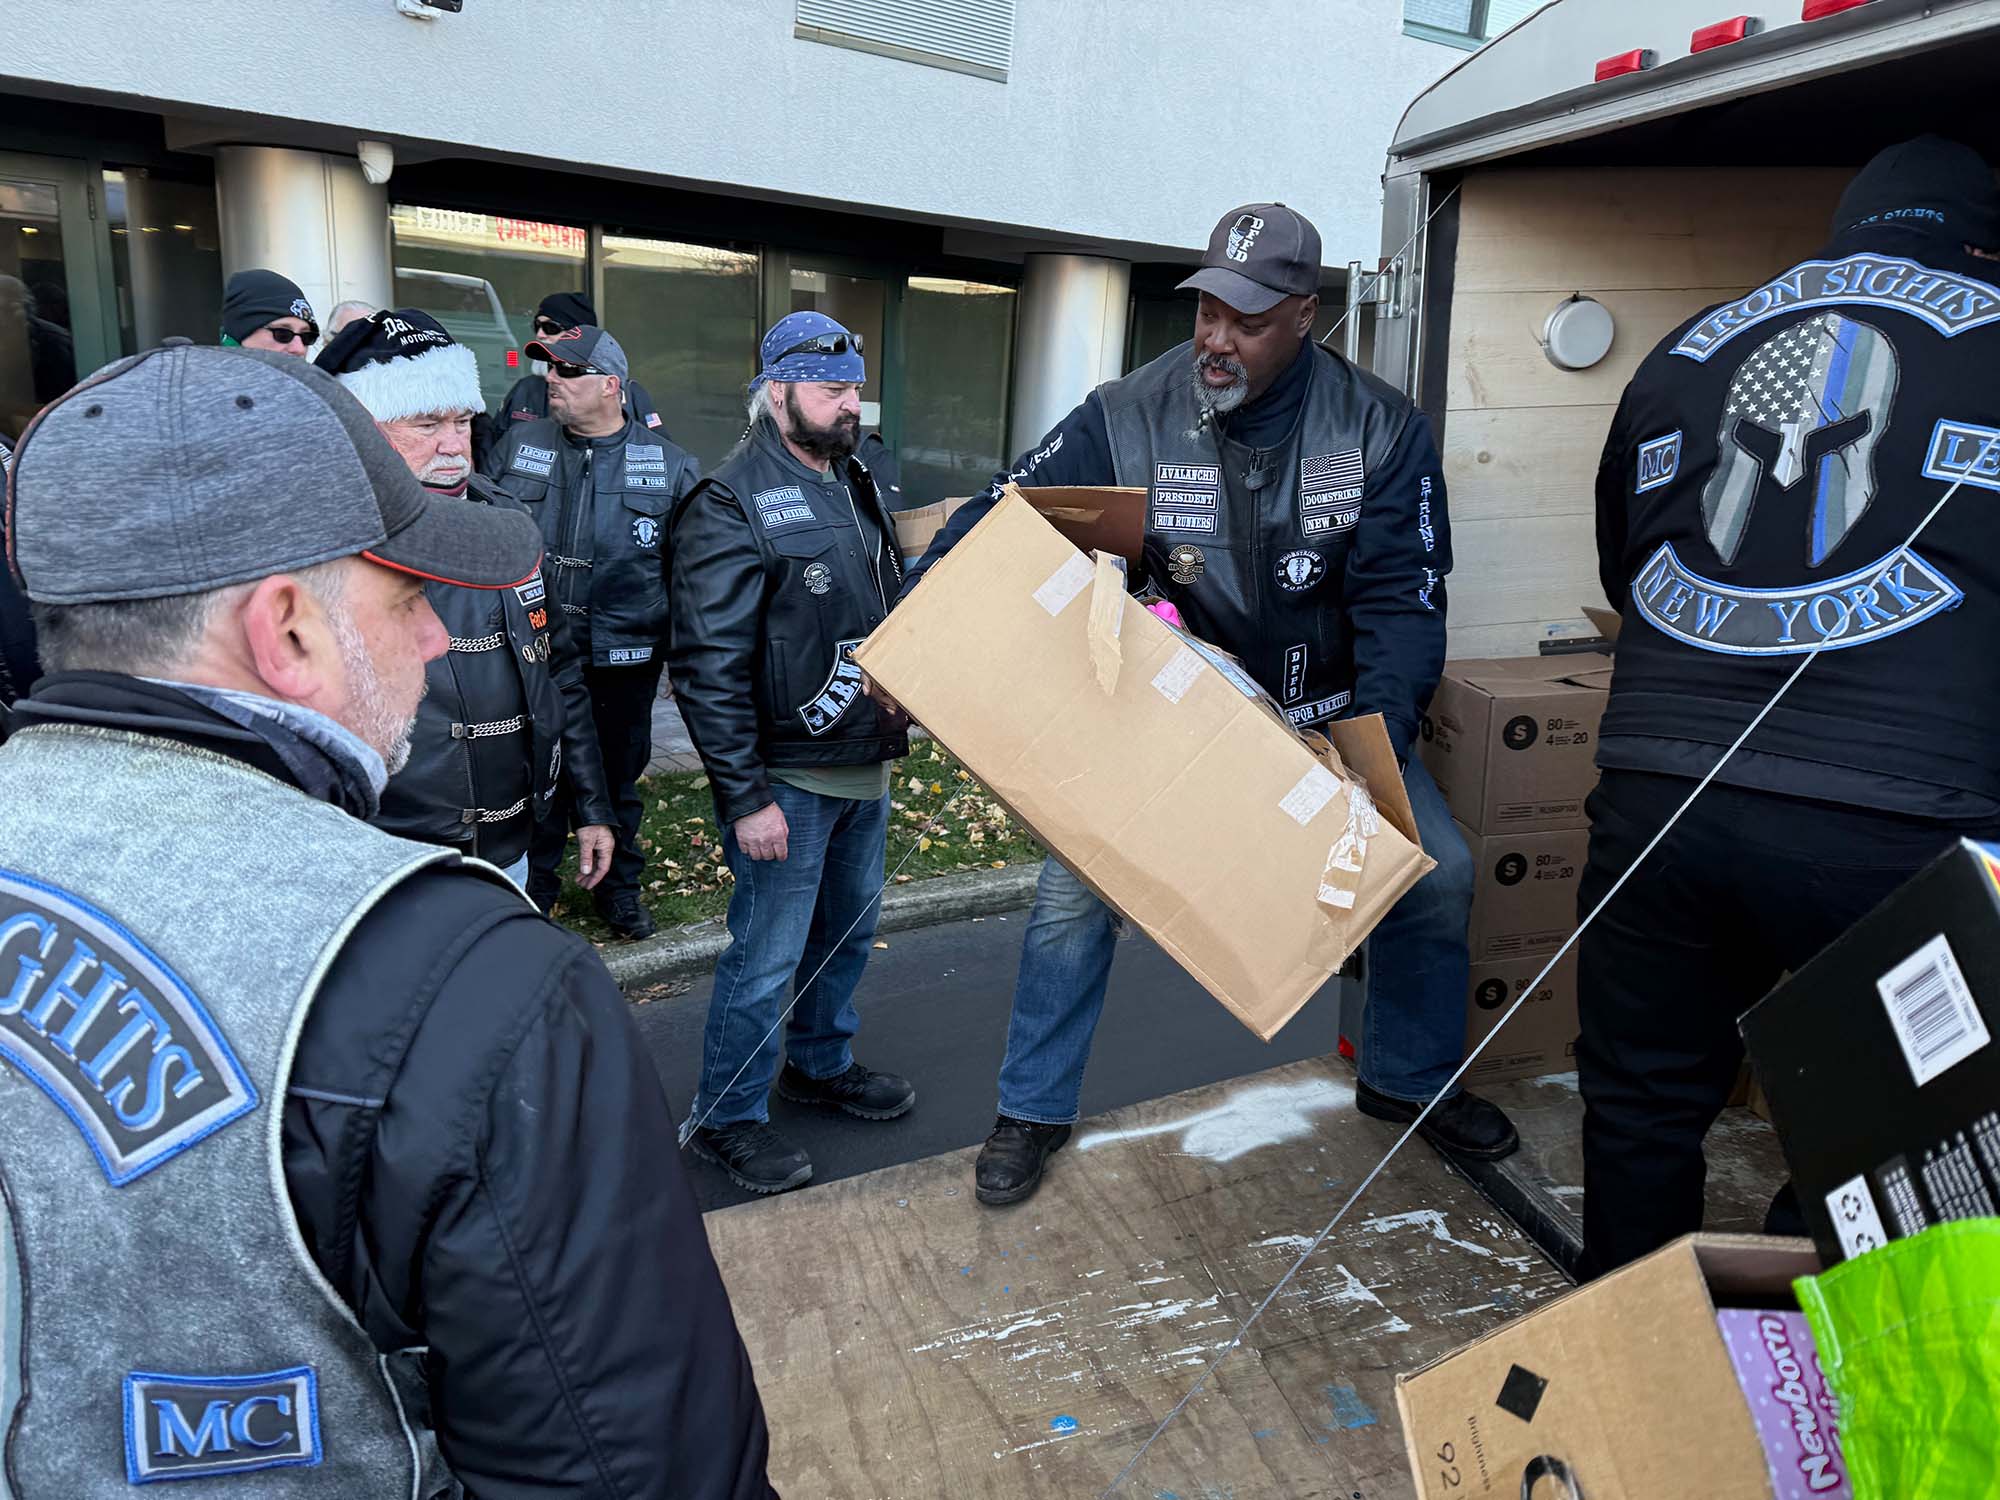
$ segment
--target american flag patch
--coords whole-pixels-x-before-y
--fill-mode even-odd
[[[1334,453],[1305,457],[1301,459],[1300,502],[1302,512],[1323,509],[1360,499],[1365,480],[1362,451],[1357,448]]]

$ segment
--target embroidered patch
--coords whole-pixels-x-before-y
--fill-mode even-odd
[[[825,684],[809,703],[799,707],[797,711],[809,734],[817,737],[833,727],[861,695],[862,670],[853,661],[853,652],[863,643],[861,638],[839,641],[833,668]]]
[[[542,603],[545,598],[545,589],[542,576],[539,571],[534,576],[513,587],[519,601],[523,606],[531,606]]]
[[[1903,258],[1864,254],[1837,261],[1814,261],[1803,264],[1746,296],[1717,309],[1690,328],[1670,352],[1703,363],[1741,333],[1769,319],[1797,309],[1825,305],[1855,304],[1896,310],[1917,317],[1947,338],[2000,321],[2000,289],[1972,278],[1937,271]]]
[[[1205,572],[1205,556],[1200,548],[1187,544],[1180,544],[1171,549],[1167,555],[1169,574],[1174,582],[1185,585],[1194,583]]]
[[[804,584],[808,591],[817,596],[824,596],[829,592],[832,582],[832,571],[825,563],[813,562],[804,569],[801,576]]]
[[[641,664],[649,662],[652,658],[654,647],[649,646],[638,648],[613,648],[607,650],[607,662],[614,665],[623,664]]]
[[[1277,561],[1275,572],[1279,587],[1289,593],[1302,593],[1310,590],[1323,580],[1327,571],[1327,560],[1319,553],[1308,549],[1294,549],[1281,555]]]
[[[1153,514],[1153,528],[1159,532],[1195,533],[1211,535],[1216,531],[1217,517],[1212,514],[1181,512],[1157,512]]]
[[[632,525],[632,533],[636,545],[643,550],[650,551],[656,550],[660,539],[660,524],[656,518],[642,515],[634,518]]]
[[[1284,709],[1285,717],[1294,727],[1305,727],[1336,717],[1352,704],[1352,691],[1344,691],[1310,703]]]
[[[124,1378],[124,1422],[128,1481],[133,1484],[211,1476],[225,1476],[291,1466],[317,1466],[323,1459],[319,1426],[316,1373],[309,1365],[264,1374],[203,1377],[134,1372]]]
[[[135,1179],[257,1107],[258,1095],[220,1029],[181,978],[128,929],[73,894],[23,875],[0,870],[0,969],[12,986],[0,999],[0,1054],[40,1087],[78,1127],[114,1188]]]
[[[1891,636],[1959,605],[1963,591],[1911,549],[1903,548],[1843,577],[1801,588],[1753,589],[1729,586],[1706,578],[1683,566],[1670,543],[1660,546],[1634,580],[1632,599],[1639,611],[1661,631],[1700,649],[1739,655],[1799,654],[1820,647],[1840,649]]]
[[[523,445],[516,449],[509,466],[511,471],[532,477],[549,477],[557,455],[554,450],[528,445]]]
[[[801,488],[796,485],[787,485],[755,493],[752,499],[760,523],[767,533],[793,525],[811,523],[815,518]]]
[[[1157,531],[1211,534],[1215,533],[1221,486],[1220,465],[1182,464],[1162,462],[1156,464],[1152,498],[1154,527]]]
[[[1935,426],[1923,472],[1929,478],[1961,483],[2000,492],[2000,429],[1941,419]]]
[[[1286,648],[1282,702],[1289,704],[1296,702],[1304,692],[1304,680],[1308,662],[1308,646],[1302,643]]]
[[[645,419],[645,425],[650,429],[659,429],[662,425],[661,416],[656,412],[649,412]]]
[[[1636,493],[1645,493],[1668,485],[1677,477],[1683,445],[1683,432],[1677,432],[1643,443],[1638,451]]]
[[[625,481],[627,490],[662,490],[669,487],[670,481],[667,470],[665,449],[659,445],[628,443],[624,451]]]
[[[1302,514],[1345,506],[1360,499],[1366,486],[1362,450],[1355,448],[1301,459],[1300,506]]]
[[[1432,502],[1434,481],[1430,476],[1420,478],[1420,497],[1418,521],[1419,536],[1426,553],[1434,552],[1436,543],[1436,534],[1433,521]]]

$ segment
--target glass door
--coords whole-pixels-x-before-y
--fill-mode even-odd
[[[779,284],[784,298],[778,316],[811,309],[832,318],[861,338],[869,376],[862,403],[863,431],[882,431],[894,373],[889,347],[894,278],[836,258],[793,252],[786,257],[785,281]]]
[[[83,163],[0,153],[0,440],[12,445],[37,410],[111,357],[101,324],[98,239],[93,222],[94,197]]]

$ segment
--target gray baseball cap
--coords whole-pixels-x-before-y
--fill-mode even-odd
[[[31,600],[69,605],[194,594],[355,555],[427,579],[489,590],[521,584],[536,574],[542,549],[539,527],[525,514],[433,495],[422,487],[357,399],[309,361],[264,351],[191,346],[182,341],[110,364],[40,412],[18,442],[6,493],[8,563]]]
[[[1315,227],[1302,215],[1280,203],[1249,204],[1224,214],[1211,235],[1201,269],[1179,284],[1179,288],[1208,292],[1239,312],[1250,315],[1266,311],[1288,296],[1316,294],[1321,280],[1321,239]]]
[[[581,325],[548,337],[535,339],[525,346],[529,357],[551,363],[559,362],[583,366],[603,375],[614,376],[623,382],[629,379],[629,365],[624,351],[615,338],[603,329],[592,325]]]

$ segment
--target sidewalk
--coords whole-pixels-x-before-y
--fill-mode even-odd
[[[659,698],[655,705],[652,729],[652,756],[647,769],[649,774],[672,772],[700,771],[701,765],[671,694],[671,686],[663,674]]]

